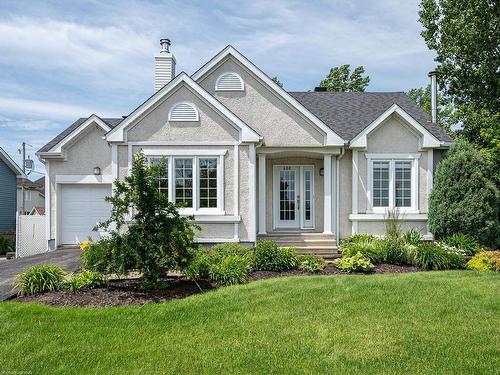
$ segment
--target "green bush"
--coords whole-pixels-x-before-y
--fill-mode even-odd
[[[232,242],[227,243],[223,243],[215,245],[210,249],[211,252],[221,256],[225,256],[236,255],[244,257],[251,255],[251,250],[242,245],[238,243]]]
[[[500,272],[500,251],[482,251],[469,260],[466,265],[468,269],[479,271],[485,271]]]
[[[368,272],[372,270],[373,266],[369,259],[365,258],[362,253],[358,253],[353,256],[349,257],[343,257],[334,261],[334,265],[341,270],[348,272]]]
[[[72,294],[79,290],[86,289],[92,289],[104,285],[108,280],[102,275],[100,273],[84,269],[79,272],[73,274],[65,281],[64,285]]]
[[[351,243],[364,242],[375,240],[379,239],[378,238],[370,234],[358,233],[356,233],[341,241],[341,248],[343,244],[345,246],[346,246]]]
[[[412,245],[419,245],[422,240],[422,236],[420,232],[416,229],[415,228],[411,228],[403,234],[402,238],[405,243]]]
[[[294,248],[279,248],[276,242],[269,240],[262,240],[257,243],[254,252],[254,269],[262,271],[284,271],[298,268],[297,267],[298,254]]]
[[[14,286],[19,288],[18,295],[30,295],[43,293],[57,290],[61,288],[65,279],[66,273],[61,267],[51,264],[44,265],[36,265],[31,267],[25,272],[17,275],[17,280],[14,285]]]
[[[500,246],[500,192],[491,180],[494,167],[482,153],[472,145],[464,141],[456,141],[451,147],[446,158],[439,163],[436,170],[433,189],[429,199],[429,218],[428,222],[430,230],[438,238],[444,238],[456,233],[468,234],[484,245],[493,248]]]
[[[416,255],[416,264],[424,270],[441,270],[459,268],[463,268],[465,263],[465,259],[463,255],[450,251],[431,242],[422,242],[419,246]]]
[[[323,259],[313,255],[302,255],[298,257],[298,269],[299,269],[305,272],[309,272],[313,273],[322,271],[325,267],[325,262]]]
[[[458,233],[456,233],[443,239],[442,242],[451,247],[462,250],[466,255],[474,255],[480,251],[481,247],[474,237],[470,235]]]
[[[213,261],[213,257],[211,257],[204,247],[200,246],[197,251],[196,254],[190,263],[184,271],[184,274],[190,279],[196,280],[199,279],[208,279],[210,276],[210,266]]]
[[[210,265],[209,273],[211,279],[223,285],[230,285],[243,283],[247,281],[248,273],[250,269],[249,264],[247,259],[238,255],[229,255],[224,257],[219,261]]]
[[[416,262],[415,258],[417,250],[417,246],[410,244],[406,243],[403,239],[393,238],[391,239],[387,239],[382,242],[381,246],[385,255],[385,259],[384,259],[387,263],[403,265],[412,265]]]
[[[103,274],[126,274],[129,270],[137,267],[137,251],[127,244],[126,238],[116,235],[111,235],[110,237],[102,238],[97,241],[90,240],[84,243],[80,246],[82,248],[81,259],[83,268]]]
[[[0,236],[0,255],[4,255],[8,252],[14,252],[15,250],[15,242],[14,237],[8,238],[1,235]]]
[[[374,238],[361,239],[355,242],[344,242],[340,245],[339,249],[344,257],[351,257],[357,254],[357,253],[361,253],[364,257],[368,259],[373,263],[379,263],[385,261],[385,250],[383,246],[383,241],[372,237]]]

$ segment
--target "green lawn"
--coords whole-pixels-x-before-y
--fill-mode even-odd
[[[53,374],[143,374],[160,373],[185,374],[216,373],[265,374],[273,373],[406,374],[497,374],[500,367],[500,276],[495,274],[456,271],[393,275],[296,277],[261,281],[242,286],[230,287],[168,303],[138,307],[96,309],[58,308],[9,302],[0,304],[0,373]]]

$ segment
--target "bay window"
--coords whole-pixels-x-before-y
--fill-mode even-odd
[[[384,212],[389,209],[397,208],[404,212],[418,212],[418,164],[419,154],[366,154],[368,161],[368,205],[367,210],[373,212]]]

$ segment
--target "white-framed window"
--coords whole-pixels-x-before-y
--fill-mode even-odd
[[[159,191],[163,193],[167,196],[168,196],[169,188],[169,162],[168,158],[164,157],[150,157],[149,160],[153,165],[159,165],[162,161],[165,168],[162,174],[161,173],[158,179],[158,187]]]
[[[24,201],[31,201],[32,197],[32,192],[29,190],[25,190],[24,193]]]
[[[367,212],[384,212],[389,209],[397,208],[402,212],[418,212],[418,161],[421,154],[366,154],[367,160],[368,184],[367,193],[368,203]]]
[[[148,151],[146,154],[151,163],[158,163],[163,159],[166,164],[165,174],[159,178],[159,189],[167,194],[170,201],[176,203],[183,203],[185,207],[180,209],[180,212],[184,214],[205,214],[224,215],[223,195],[224,189],[223,183],[224,167],[224,158],[225,150],[218,150],[214,152],[209,152],[205,155],[188,155],[188,152],[174,152],[168,155],[168,152],[158,152],[166,155],[153,155],[154,151]]]
[[[244,91],[244,82],[240,75],[236,73],[232,72],[228,72],[220,75],[216,81],[215,90],[218,91]]]
[[[185,102],[181,102],[173,105],[171,109],[168,116],[168,121],[181,122],[195,122],[199,121],[199,113],[196,107],[193,103]]]

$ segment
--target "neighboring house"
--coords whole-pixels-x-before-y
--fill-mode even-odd
[[[16,179],[19,178],[25,177],[22,170],[0,146],[0,234],[1,234],[7,231],[13,231],[16,227],[16,209],[17,205],[16,192]]]
[[[34,208],[30,211],[29,215],[40,216],[46,215],[45,214],[45,208],[43,207],[32,207]]]
[[[32,181],[28,179],[17,178],[17,211],[26,215],[31,213],[32,210],[36,207],[45,207],[45,178],[43,177],[35,181]],[[23,186],[24,188],[24,203],[23,200]],[[24,213],[23,210],[23,202],[24,204]]]
[[[318,247],[332,248],[336,241],[357,232],[383,234],[385,212],[397,206],[406,227],[414,227],[429,236],[427,225],[428,199],[432,186],[434,167],[453,140],[402,92],[374,93],[286,92],[232,46],[226,47],[192,75],[182,73],[175,75],[175,58],[169,50],[170,41],[163,39],[161,52],[155,57],[155,93],[125,118],[101,118],[96,115],[79,119],[37,152],[46,167],[46,189],[47,233],[50,248],[85,240],[96,222],[109,216],[110,207],[103,197],[112,194],[112,182],[129,175],[133,156],[141,150],[149,159],[166,158],[168,171],[158,184],[172,202],[184,202],[188,207],[181,212],[193,215],[202,229],[198,241],[204,243],[237,241],[250,244],[261,238],[269,237],[291,242],[301,240],[300,233],[312,233],[308,239],[316,239]]]

